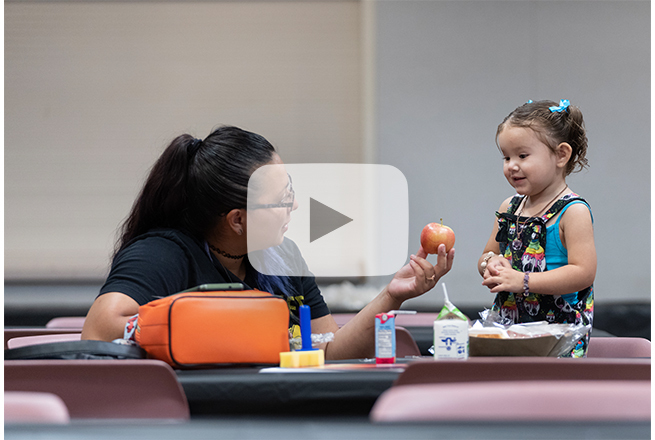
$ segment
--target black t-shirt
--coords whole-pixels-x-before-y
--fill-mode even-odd
[[[100,291],[100,295],[111,292],[120,292],[132,298],[140,305],[203,284],[238,282],[244,284],[246,289],[268,290],[260,287],[261,275],[246,261],[247,267],[245,280],[241,280],[222,266],[215,256],[210,252],[205,243],[201,243],[181,231],[170,229],[158,229],[139,236],[132,241],[115,256],[108,278]],[[290,323],[298,323],[299,305],[310,305],[312,319],[322,317],[330,313],[313,276],[309,272],[307,276],[297,277],[288,277],[279,282],[273,282],[272,293],[284,297],[287,301],[291,313]],[[286,239],[279,248],[282,252],[299,253],[297,246],[290,240]]]

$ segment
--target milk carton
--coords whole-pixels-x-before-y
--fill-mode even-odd
[[[445,304],[441,311],[434,322],[434,359],[467,359],[469,347],[468,322],[467,317],[453,305],[449,300],[445,284],[442,283],[445,299]]]

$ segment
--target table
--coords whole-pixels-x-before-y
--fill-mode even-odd
[[[262,367],[191,370],[177,370],[177,375],[187,397],[192,416],[216,414],[278,414],[295,415],[299,412],[311,415],[367,415],[380,394],[391,387],[409,359],[399,360],[397,365],[375,367],[374,360],[356,360],[327,363],[325,369],[311,372],[305,369],[267,369]]]
[[[516,364],[537,375],[535,379],[546,378],[548,371],[554,371],[563,379],[583,378],[600,380],[613,379],[650,378],[650,359],[578,359],[485,357],[471,358],[466,361],[433,361],[432,356],[397,359],[397,364],[376,366],[372,360],[329,361],[323,369],[289,369],[254,367],[246,368],[218,368],[198,370],[177,370],[176,374],[186,394],[192,416],[233,414],[250,415],[276,414],[297,416],[299,410],[305,415],[368,415],[377,398],[394,384],[403,371],[411,364],[407,372],[417,371],[417,366],[427,370],[426,377],[417,383],[438,382],[453,380],[463,381],[480,380],[500,380],[505,377],[505,370]]]

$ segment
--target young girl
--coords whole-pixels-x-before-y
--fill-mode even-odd
[[[586,152],[587,142],[582,113],[566,99],[558,103],[550,101],[528,102],[511,112],[497,128],[496,143],[504,158],[503,174],[518,194],[505,200],[498,210],[492,233],[478,262],[478,269],[484,280],[482,284],[496,294],[492,310],[514,323],[545,321],[556,323],[592,324],[593,315],[593,283],[596,271],[596,258],[591,211],[587,202],[568,188],[566,176],[587,166]],[[586,357],[588,334],[571,352],[572,357]]]

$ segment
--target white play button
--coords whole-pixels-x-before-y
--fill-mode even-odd
[[[320,202],[310,197],[310,243],[311,243],[354,220],[348,217]]]
[[[406,178],[397,168],[389,165],[357,164],[285,164],[261,166],[253,173],[248,183],[247,238],[249,262],[261,273],[279,276],[305,276],[310,270],[316,277],[355,277],[392,275],[405,264],[408,248],[408,190]]]

